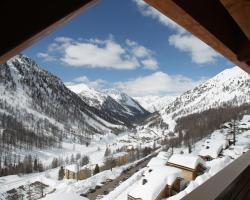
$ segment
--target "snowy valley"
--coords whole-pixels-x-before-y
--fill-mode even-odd
[[[128,199],[129,194],[140,195],[140,189],[133,191],[137,187],[141,188],[140,184],[144,176],[149,176],[148,180],[155,180],[147,171],[153,167],[153,170],[160,169],[168,162],[170,157],[176,154],[181,155],[191,155],[199,158],[209,156],[211,160],[202,161],[204,170],[202,175],[191,181],[186,181],[177,194],[169,199],[179,199],[215,174],[250,148],[250,76],[239,68],[235,66],[222,72],[193,89],[175,97],[166,96],[162,97],[153,96],[139,97],[133,97],[113,89],[107,89],[100,91],[83,84],[65,86],[59,78],[42,69],[31,59],[23,55],[18,55],[0,66],[0,173],[0,200],[15,199],[91,199],[114,199],[123,200]],[[232,144],[232,127],[237,127],[235,144]],[[221,143],[213,146],[214,141],[228,141],[230,145],[224,147]],[[85,173],[84,178],[80,178],[80,172]],[[157,160],[156,164],[150,165],[152,160]],[[152,196],[152,200],[157,196]]]

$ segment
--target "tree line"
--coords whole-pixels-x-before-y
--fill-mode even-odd
[[[226,106],[218,108],[212,108],[202,112],[189,115],[178,119],[176,122],[177,123],[174,131],[178,134],[178,136],[170,139],[166,139],[164,144],[168,143],[171,146],[178,147],[184,144],[184,146],[191,148],[191,145],[204,138],[211,134],[214,131],[221,128],[221,125],[227,122],[238,120],[242,118],[246,114],[250,114],[250,104],[244,104],[237,107]]]

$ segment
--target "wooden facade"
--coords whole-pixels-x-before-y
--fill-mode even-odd
[[[198,155],[205,161],[210,161],[214,159],[212,157],[208,155],[204,156]]]
[[[86,168],[87,169],[80,169],[79,172],[69,171],[71,170],[65,169],[64,178],[66,179],[70,179],[83,180],[89,178],[91,176],[92,172],[91,170]]]
[[[198,166],[194,169],[189,168],[181,165],[173,164],[175,163],[169,163],[168,161],[167,166],[169,166],[174,167],[182,170],[182,174],[183,178],[187,181],[191,181],[193,180],[198,176],[202,174],[203,174],[204,170],[205,170],[204,166],[200,165],[202,164],[196,165]]]
[[[230,164],[220,171],[215,175],[207,180],[207,181],[185,196],[182,200],[192,200],[196,199],[209,200],[213,199],[216,200],[250,200],[250,150],[244,154],[235,160]]]
[[[129,158],[129,154],[125,154],[121,156],[119,156],[114,158],[116,163],[116,165],[120,166],[125,164],[128,163]]]

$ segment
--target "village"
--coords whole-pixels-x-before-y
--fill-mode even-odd
[[[93,200],[96,199],[102,199],[107,200],[111,199],[132,200],[159,200],[163,199],[176,200],[181,198],[213,176],[219,171],[248,150],[250,147],[249,137],[250,139],[250,115],[245,115],[237,125],[237,131],[233,132],[232,122],[223,124],[220,129],[213,132],[207,137],[197,142],[190,147],[175,147],[168,145],[163,146],[158,142],[154,142],[144,145],[125,145],[124,141],[125,135],[118,139],[119,146],[114,139],[103,151],[96,151],[104,157],[99,156],[91,161],[83,162],[79,157],[75,156],[74,162],[62,165],[49,171],[46,171],[38,177],[31,175],[22,181],[17,185],[15,180],[15,189],[7,192],[9,197],[18,195],[18,192],[21,188],[23,196],[29,197],[28,189],[31,185],[37,193],[33,196],[46,199],[58,199],[65,186],[70,187],[67,194],[76,198]],[[27,185],[28,180],[30,184]]]
[[[193,147],[193,151],[189,153],[187,149],[182,148],[176,149],[174,153],[171,148],[168,152],[160,151],[157,156],[152,158],[144,169],[142,169],[138,179],[138,176],[135,182],[128,187],[119,186],[116,190],[118,191],[123,189],[125,191],[119,194],[114,191],[109,195],[102,199],[112,199],[112,198],[132,200],[162,200],[160,199],[176,200],[180,199],[220,171],[221,169],[225,167],[235,159],[249,150],[250,146],[249,139],[250,135],[249,116],[245,115],[239,125],[238,123],[238,132],[236,135],[229,131],[231,124],[229,123],[225,123],[220,130],[215,131],[207,138],[199,142]]]
[[[133,185],[133,189],[127,193],[127,200],[160,200],[166,198],[172,200],[179,199],[200,185],[240,155],[246,152],[250,148],[249,143],[245,137],[250,137],[248,121],[249,116],[244,116],[241,123],[238,126],[238,133],[236,136],[229,131],[230,124],[226,123],[222,126],[220,130],[213,133],[207,138],[196,144],[193,152],[187,152],[191,150],[183,148],[174,150],[168,147],[165,152],[160,148],[152,149],[145,154],[146,156],[153,152],[154,152],[151,156],[135,165],[134,167],[143,162],[143,168],[134,170],[134,173],[142,170],[141,177]],[[100,166],[92,164],[92,165],[89,164],[79,168],[77,163],[66,166],[64,170],[64,179],[84,180],[104,170],[112,170],[113,167],[127,164],[131,158],[135,156],[137,150],[132,148],[125,151],[120,152],[107,156],[105,164]],[[127,173],[130,175],[122,179],[118,177],[120,183],[114,184],[115,180],[109,179],[82,195],[83,196],[91,199],[100,198],[108,199],[109,197],[108,193],[127,180],[127,179],[134,174],[129,173],[130,168],[123,171],[123,175]],[[107,183],[109,183],[109,187],[112,185],[112,189],[108,191],[104,190],[102,195],[99,190]],[[113,185],[109,182],[114,182]]]

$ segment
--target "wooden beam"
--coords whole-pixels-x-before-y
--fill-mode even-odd
[[[243,31],[249,40],[250,40],[250,0],[220,0],[221,2],[240,27]]]
[[[238,60],[243,62],[247,62],[250,61],[250,41],[248,41],[244,43],[243,44],[241,47],[240,49],[239,47],[238,56]]]
[[[247,72],[250,73],[250,65],[247,64],[247,62],[243,62],[239,60],[237,54],[239,50],[243,45],[248,40],[245,35],[231,16],[220,2],[221,1],[213,0],[170,0],[165,1],[159,0],[143,0],[177,23],[193,34],[221,54],[233,62]]]
[[[1,46],[0,51],[0,64],[6,61],[12,57],[51,32],[77,15],[85,9],[97,1],[98,0],[21,0],[23,1],[15,0],[0,0],[0,23],[1,27],[0,34],[0,42]]]

